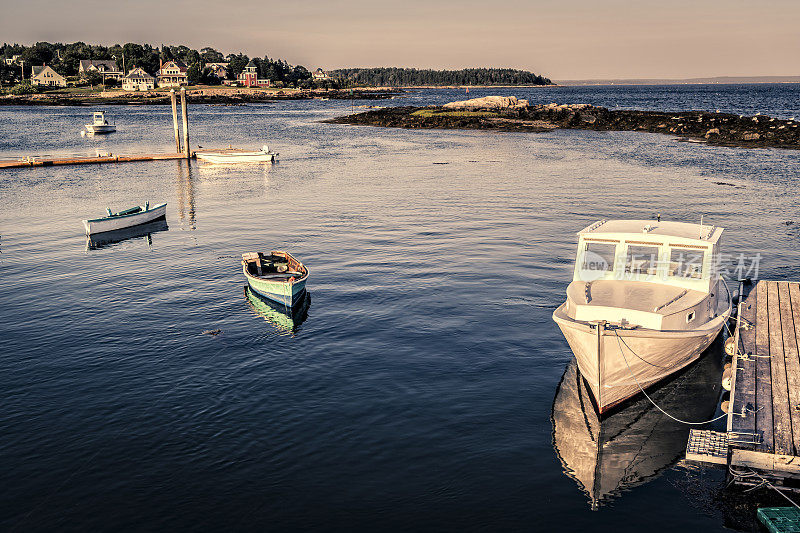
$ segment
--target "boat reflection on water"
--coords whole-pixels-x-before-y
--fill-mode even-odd
[[[152,234],[163,231],[169,230],[166,219],[162,218],[148,223],[112,231],[94,234],[87,236],[86,245],[86,250],[94,250],[108,247],[126,240],[145,237],[148,247],[152,247]]]
[[[249,286],[245,286],[244,290],[246,298],[253,312],[264,319],[281,333],[286,334],[294,333],[298,328],[307,318],[311,300],[309,293],[307,291],[294,306],[290,308],[266,299],[251,290]]]
[[[553,437],[554,447],[566,474],[577,482],[579,486],[588,496],[593,510],[619,496],[624,491],[649,481],[683,457],[690,427],[665,415],[641,394],[618,410],[600,418],[592,401],[592,396],[573,358],[567,366],[557,390],[552,409]],[[694,422],[713,418],[721,390],[721,360],[720,343],[715,341],[697,362],[656,388],[647,392],[654,402],[671,415],[682,420]]]

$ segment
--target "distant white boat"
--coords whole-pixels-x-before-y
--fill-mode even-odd
[[[201,160],[211,163],[250,163],[273,162],[279,154],[270,151],[268,146],[264,145],[260,151],[248,151],[233,149],[210,152],[196,152],[196,157]]]
[[[104,112],[100,111],[95,113],[94,111],[92,123],[85,125],[86,131],[93,134],[116,132],[116,125],[108,123],[104,116]]]
[[[166,203],[159,204],[149,208],[149,202],[142,206],[136,206],[113,214],[107,207],[107,216],[101,218],[84,220],[83,222],[88,235],[123,229],[157,220],[165,217],[166,211]]]

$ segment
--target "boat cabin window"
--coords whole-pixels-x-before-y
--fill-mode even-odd
[[[583,257],[582,270],[586,271],[605,272],[611,272],[614,268],[614,264],[616,245],[615,243],[585,242],[585,252]]]
[[[699,250],[672,248],[670,252],[669,272],[669,276],[692,279],[701,279],[703,274],[704,252]]]
[[[625,272],[629,274],[635,274],[654,275],[657,273],[659,252],[659,247],[655,246],[629,245],[627,250],[625,266]]]

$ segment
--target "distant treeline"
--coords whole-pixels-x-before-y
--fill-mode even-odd
[[[413,86],[490,85],[550,85],[552,80],[528,71],[513,69],[487,68],[473,68],[457,70],[439,70],[389,67],[387,68],[360,68],[340,69],[329,72],[332,77],[342,79],[346,84],[360,86],[386,86],[390,87]]]
[[[183,45],[163,45],[157,48],[147,44],[128,43],[123,45],[117,44],[112,46],[94,45],[78,42],[68,44],[39,42],[31,46],[4,43],[0,49],[0,58],[11,58],[18,54],[26,70],[26,78],[30,76],[30,66],[47,64],[63,76],[78,76],[81,59],[115,59],[119,68],[127,73],[135,66],[142,68],[152,75],[156,74],[162,61],[178,59],[188,66],[189,84],[205,83],[215,84],[222,83],[205,68],[208,63],[229,63],[228,78],[235,79],[251,59],[257,64],[260,77],[289,86],[311,85],[312,74],[303,66],[292,66],[285,60],[267,58],[251,58],[243,54],[224,54],[210,47],[195,50]],[[8,66],[3,60],[0,64],[0,82],[9,83],[19,77],[21,70],[19,64]]]

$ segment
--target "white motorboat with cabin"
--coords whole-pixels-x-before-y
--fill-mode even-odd
[[[597,409],[601,414],[693,362],[716,338],[731,313],[731,296],[723,280],[716,275],[720,239],[723,229],[714,226],[676,222],[637,220],[601,220],[578,232],[579,242],[573,278],[567,289],[567,299],[552,315],[574,352],[581,373],[591,390]]]
[[[93,112],[92,124],[86,124],[85,127],[87,132],[93,134],[98,134],[114,132],[116,131],[116,127],[114,124],[110,124],[106,119],[102,111]]]
[[[255,151],[248,151],[236,149],[230,149],[218,151],[196,151],[196,158],[210,163],[251,163],[274,162],[276,158],[279,154],[271,151],[267,145],[264,145],[261,150]]]

